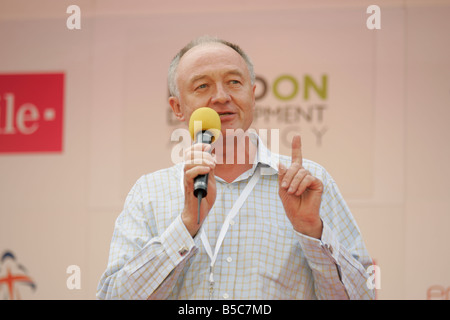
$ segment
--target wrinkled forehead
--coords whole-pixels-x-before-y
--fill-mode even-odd
[[[208,43],[196,46],[185,53],[180,60],[177,70],[178,77],[184,77],[197,73],[201,70],[204,70],[227,67],[228,68],[232,67],[243,71],[241,72],[250,76],[247,66],[241,55],[232,48],[226,45],[219,43]]]

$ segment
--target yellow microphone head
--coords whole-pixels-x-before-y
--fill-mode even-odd
[[[221,130],[221,122],[220,117],[216,111],[210,108],[206,107],[202,107],[195,110],[192,114],[189,121],[189,130],[192,138],[195,142],[198,132],[202,131],[202,132],[207,130],[213,134],[212,141],[213,142],[220,136]]]

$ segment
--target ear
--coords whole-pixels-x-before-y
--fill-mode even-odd
[[[252,95],[253,105],[253,109],[255,109],[256,105],[256,98],[255,94],[256,90],[256,84],[254,84],[252,90]]]
[[[171,96],[168,101],[173,111],[176,118],[181,121],[185,121],[184,114],[182,113],[180,103],[178,98],[173,96]]]

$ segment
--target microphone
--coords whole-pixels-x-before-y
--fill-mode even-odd
[[[221,124],[220,117],[216,111],[210,108],[203,107],[195,110],[192,114],[189,121],[189,129],[192,140],[198,143],[204,143],[211,144],[220,136]],[[198,175],[194,180],[194,194],[198,199],[198,212],[197,223],[200,224],[200,206],[202,198],[206,197],[207,191],[208,174],[203,175]]]

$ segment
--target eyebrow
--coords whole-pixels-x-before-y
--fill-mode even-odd
[[[199,75],[195,75],[190,78],[189,82],[192,83],[196,82],[196,81],[204,79],[204,78],[208,78],[209,76],[201,74],[197,74]],[[243,73],[237,69],[232,69],[226,72],[225,71],[225,75],[236,75],[241,77],[242,79],[243,77]]]
[[[189,80],[190,83],[193,83],[199,80],[201,80],[205,78],[207,78],[207,76],[205,75],[196,75],[192,77]]]
[[[242,72],[237,69],[232,69],[234,70],[231,70],[227,72],[226,71],[226,75],[236,75],[242,77],[244,76]]]

